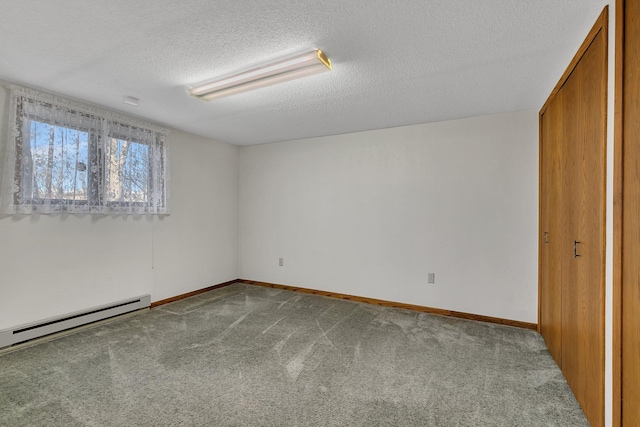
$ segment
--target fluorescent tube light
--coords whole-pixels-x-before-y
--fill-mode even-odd
[[[331,70],[332,66],[330,59],[320,50],[315,50],[304,54],[290,57],[266,64],[253,69],[224,78],[207,82],[194,86],[187,91],[189,95],[196,97],[202,100],[207,101],[244,92],[303,77]]]
[[[129,96],[124,96],[123,99],[123,103],[128,105],[137,107],[139,104],[139,99]]]

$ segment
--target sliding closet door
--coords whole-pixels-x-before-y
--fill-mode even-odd
[[[562,126],[563,92],[562,88],[555,97],[541,117],[540,180],[540,229],[542,233],[540,244],[540,317],[539,321],[540,331],[544,338],[550,353],[560,367],[562,362],[561,355],[561,342],[562,338],[561,329],[562,276],[561,265],[561,244],[565,239],[562,234],[566,225],[561,223],[563,217],[561,213],[563,200],[562,195],[563,186],[558,184],[562,181],[563,130]]]
[[[566,378],[592,425],[601,425],[604,420],[604,358],[605,330],[604,313],[605,291],[605,167],[607,86],[606,71],[607,57],[606,38],[602,31],[595,38],[576,67],[568,82],[575,80],[575,91],[576,107],[565,111],[576,121],[570,125],[575,131],[569,138],[571,160],[568,165],[568,171],[572,176],[571,195],[565,199],[572,205],[568,216],[568,229],[570,234],[565,251],[567,275],[563,275],[563,329],[566,325],[568,333],[563,335],[563,353],[562,368]]]
[[[581,375],[585,368],[581,354],[579,315],[579,303],[576,292],[578,287],[578,266],[574,256],[574,243],[578,234],[579,212],[576,206],[581,198],[578,182],[579,178],[579,159],[581,155],[578,142],[579,134],[578,124],[579,98],[582,84],[583,72],[581,59],[563,86],[564,98],[562,117],[563,159],[561,178],[561,185],[563,189],[563,195],[561,216],[562,238],[559,258],[562,265],[562,306],[561,311],[562,347],[562,361],[560,366],[577,399],[583,388],[583,383]]]
[[[540,330],[551,353],[558,362],[566,379],[592,426],[604,426],[604,389],[605,323],[604,314],[605,292],[605,213],[607,70],[607,34],[608,16],[606,8],[541,112],[540,224],[542,229],[540,247]]]

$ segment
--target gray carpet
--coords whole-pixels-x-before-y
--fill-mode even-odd
[[[0,356],[0,426],[486,426],[588,426],[586,419],[539,335],[533,331],[449,318],[242,284],[236,284],[154,309],[144,314],[116,321],[55,340]]]

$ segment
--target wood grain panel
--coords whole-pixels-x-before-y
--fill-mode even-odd
[[[541,225],[551,230],[554,226],[552,218],[557,217],[557,233],[559,242],[557,248],[545,243],[540,255],[540,328],[553,356],[559,355],[561,370],[592,426],[604,426],[605,270],[606,147],[608,8],[605,8],[562,78],[541,110],[541,161],[544,168],[541,172],[541,199]],[[561,153],[555,156],[559,163],[558,174],[554,175],[554,153],[544,153],[554,142]],[[554,273],[560,276],[560,297],[553,282]],[[561,191],[554,196],[553,185],[561,187]],[[560,263],[557,267],[552,266],[554,259]],[[555,120],[556,109],[562,111]],[[549,243],[554,240],[549,232]],[[560,313],[558,325],[558,305]],[[559,341],[560,350],[556,349]]]
[[[370,304],[403,309],[445,316],[505,325],[510,326],[528,329],[537,330],[537,324],[507,319],[442,309],[428,307],[364,297],[299,287],[258,281],[242,279],[238,281],[247,284],[286,290],[317,295],[334,298]]]
[[[581,349],[579,315],[582,296],[578,294],[579,285],[577,262],[573,261],[574,241],[578,236],[578,229],[579,217],[578,206],[580,198],[578,181],[579,173],[579,160],[580,154],[578,144],[579,135],[578,122],[579,101],[583,75],[582,58],[577,64],[570,77],[562,88],[564,99],[562,117],[563,150],[562,179],[561,183],[564,197],[562,203],[562,228],[560,254],[560,258],[562,265],[562,319],[561,323],[562,335],[562,361],[561,365],[564,376],[584,410],[580,397],[584,392],[584,367]]]
[[[623,103],[623,207],[622,218],[623,222],[622,255],[621,323],[622,335],[621,368],[622,426],[627,427],[640,425],[640,208],[640,133],[640,19],[640,0],[626,0],[624,4],[624,54],[623,77],[624,96]]]
[[[562,127],[563,90],[560,89],[541,117],[540,160],[540,226],[541,234],[539,238],[540,274],[540,283],[539,294],[540,300],[539,331],[543,336],[550,353],[558,365],[561,366],[561,336],[562,278],[560,245],[562,241],[562,186],[557,184],[561,179],[562,151],[563,136]]]
[[[592,426],[604,425],[605,312],[605,273],[606,149],[607,95],[607,46],[606,27],[595,39],[581,61],[582,75],[579,95],[578,124],[578,150],[581,154],[578,159],[577,193],[580,197],[577,201],[578,214],[577,235],[579,257],[573,259],[577,267],[578,278],[576,290],[576,317],[580,343],[581,365],[584,369],[581,376],[582,400],[579,399]]]
[[[622,422],[621,412],[622,406],[621,390],[622,368],[621,364],[622,340],[621,312],[622,308],[622,271],[623,205],[623,117],[623,62],[624,56],[625,0],[616,0],[615,32],[615,72],[614,121],[614,146],[613,225],[613,331],[612,374],[613,378],[612,391],[612,426],[620,427]]]

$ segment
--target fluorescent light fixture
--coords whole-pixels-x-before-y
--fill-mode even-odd
[[[123,103],[131,106],[135,106],[137,107],[139,103],[139,99],[129,96],[124,96],[123,99]]]
[[[219,98],[265,87],[279,83],[331,70],[332,66],[330,59],[320,50],[313,51],[279,60],[227,77],[202,83],[192,87],[187,91],[189,95],[196,97],[204,101],[208,101]]]

